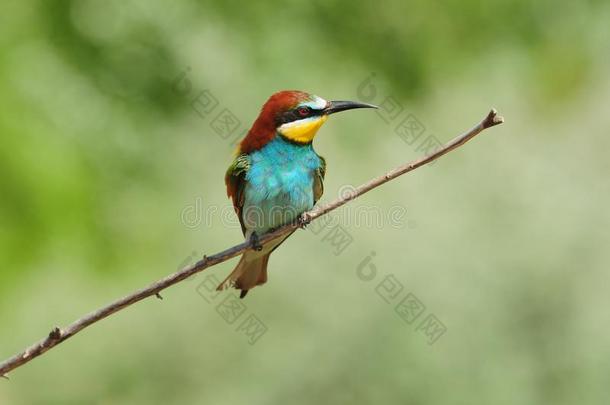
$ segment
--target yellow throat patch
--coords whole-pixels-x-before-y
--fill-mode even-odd
[[[329,116],[326,115],[319,116],[308,118],[287,123],[280,126],[277,131],[290,140],[300,143],[308,143],[312,141],[319,129]]]

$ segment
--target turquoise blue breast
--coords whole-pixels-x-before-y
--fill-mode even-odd
[[[243,210],[243,218],[247,229],[262,233],[272,228],[294,220],[302,213],[312,208],[314,204],[313,185],[315,170],[319,168],[321,164],[320,158],[314,151],[311,145],[298,145],[287,141],[280,136],[276,136],[273,140],[259,150],[250,153],[250,166],[246,176],[245,200]]]

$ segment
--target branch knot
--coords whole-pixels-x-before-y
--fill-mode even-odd
[[[62,332],[60,328],[58,327],[54,327],[49,334],[48,337],[51,340],[57,340],[61,339],[62,335]]]

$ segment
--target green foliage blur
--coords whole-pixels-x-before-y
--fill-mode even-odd
[[[231,404],[390,403],[545,404],[606,404],[610,393],[609,235],[610,61],[610,2],[598,0],[579,1],[475,0],[355,2],[346,0],[297,2],[28,0],[2,2],[0,13],[0,357],[7,358],[49,332],[114,299],[143,286],[201,257],[241,242],[241,234],[225,192],[223,177],[234,150],[233,140],[247,129],[269,94],[282,89],[301,89],[328,99],[361,99],[365,86],[373,103],[396,107],[401,116],[362,110],[332,116],[316,138],[315,148],[328,162],[324,200],[423,153],[420,143],[426,137],[444,142],[478,122],[494,106],[507,121],[435,163],[363,196],[333,216],[352,241],[338,253],[329,226],[298,232],[271,256],[269,282],[247,295],[244,315],[230,324],[217,306],[230,292],[207,302],[197,290],[207,272],[163,292],[164,300],[148,299],[100,323],[0,380],[0,404]],[[409,115],[425,128],[420,141],[406,142],[395,129]],[[403,320],[395,308],[409,293],[426,309],[415,319]],[[266,332],[252,344],[239,325],[251,313],[264,323]],[[218,133],[213,119],[226,108],[240,123],[234,134]],[[433,342],[422,324],[431,315],[447,330]],[[211,95],[218,105],[210,114],[202,113],[201,94]],[[233,268],[235,259],[209,270],[221,280]],[[403,287],[391,297],[383,295],[390,279]],[[377,214],[374,224],[356,220]]]

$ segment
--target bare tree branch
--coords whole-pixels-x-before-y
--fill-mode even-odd
[[[7,378],[6,373],[25,364],[73,336],[85,328],[117,312],[150,296],[155,296],[161,299],[161,291],[194,275],[210,267],[228,260],[239,255],[248,249],[253,248],[252,241],[247,241],[215,254],[204,257],[196,263],[155,282],[144,288],[134,292],[84,316],[62,329],[54,327],[46,337],[0,364],[0,377]],[[433,161],[443,155],[462,145],[486,129],[504,122],[503,118],[493,109],[480,123],[465,133],[455,138],[433,153],[396,168],[359,186],[351,193],[303,214],[302,221],[288,224],[274,231],[261,236],[257,242],[262,244],[292,231],[301,226],[334,210],[350,201],[379,186],[417,168]]]

